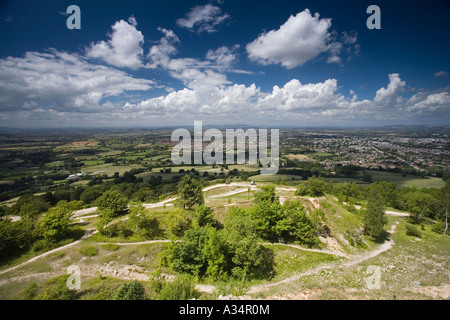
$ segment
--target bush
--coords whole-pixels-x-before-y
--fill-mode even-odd
[[[446,222],[440,221],[436,223],[435,223],[432,228],[431,230],[436,233],[440,234],[444,234],[445,228],[445,223]],[[449,234],[447,229],[447,235]]]
[[[117,292],[115,296],[114,300],[146,300],[147,298],[145,294],[145,290],[143,286],[139,281],[135,280],[130,282],[129,282],[122,285]]]
[[[198,298],[201,294],[195,290],[195,285],[193,277],[186,275],[182,274],[177,276],[173,282],[169,282],[163,285],[163,286],[157,297],[157,300],[189,300]]]
[[[416,237],[421,238],[421,233],[419,229],[415,226],[407,223],[406,226],[406,235],[412,236]]]
[[[45,286],[42,292],[35,298],[38,300],[71,300],[75,298],[75,294],[74,291],[69,290],[67,286],[67,281],[69,277],[68,275],[63,275],[58,277],[50,279],[51,280],[46,281]],[[33,296],[38,289],[35,287],[31,289],[34,291]]]
[[[86,246],[88,247],[83,247],[79,249],[79,253],[85,256],[91,257],[92,256],[96,256],[98,253],[98,248],[90,246]]]

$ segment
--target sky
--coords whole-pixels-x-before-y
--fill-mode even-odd
[[[450,3],[444,0],[412,1],[345,0],[341,1],[265,0],[187,0],[143,1],[93,0],[49,1],[0,0],[0,127],[33,128],[88,127],[129,127],[192,126],[194,121],[201,121],[207,125],[225,125],[321,127],[345,126],[352,127],[367,127],[397,125],[450,125]],[[371,20],[374,11],[366,11],[374,3],[380,10],[379,20]],[[75,11],[67,10],[73,4],[80,9],[79,19],[73,20]],[[380,29],[368,29],[367,20],[380,23]],[[67,27],[78,22],[81,29]]]

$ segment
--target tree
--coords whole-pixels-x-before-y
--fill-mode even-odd
[[[155,218],[150,216],[146,209],[140,204],[135,202],[131,202],[129,208],[129,212],[130,212],[129,216],[128,223],[129,228],[133,230],[137,234],[138,234],[146,238],[150,238],[154,236],[160,229],[158,220]]]
[[[230,271],[230,256],[229,247],[226,241],[223,230],[218,230],[214,228],[210,227],[207,230],[207,239],[204,245],[203,252],[206,258],[207,264],[205,275],[216,279],[221,276],[226,277]]]
[[[229,212],[231,216],[225,222],[224,232],[231,260],[230,266],[232,275],[237,278],[244,280],[256,277],[262,277],[269,274],[273,269],[273,256],[266,253],[264,247],[259,244],[259,240],[256,234],[256,224],[251,218],[243,214],[242,210],[234,209]]]
[[[139,282],[139,281],[136,280],[129,282],[123,284],[118,290],[114,298],[114,300],[145,300],[147,299],[143,285]]]
[[[326,183],[323,178],[317,178],[313,176],[306,181],[302,181],[297,187],[297,191],[296,189],[295,195],[304,196],[309,196],[318,197],[323,195],[325,191],[326,185]]]
[[[264,202],[274,203],[275,199],[275,186],[262,186],[259,191],[255,194],[255,198],[254,202],[257,204],[260,204]]]
[[[284,218],[279,202],[270,202],[270,198],[269,200],[263,201],[256,205],[245,210],[245,214],[249,217],[255,222],[256,228],[257,233],[264,239],[272,241],[277,241],[279,236],[278,230],[280,221]]]
[[[175,211],[172,211],[168,214],[166,219],[167,223],[167,228],[169,232],[173,235],[177,237],[182,237],[187,229],[189,229],[191,222],[185,215],[183,209],[179,209]]]
[[[301,244],[305,244],[310,247],[316,247],[319,243],[319,239],[317,236],[317,231],[312,220],[306,215],[306,212],[302,204],[298,201],[287,201],[283,204],[282,209],[285,217],[279,224],[279,232],[285,240],[291,239]]]
[[[97,199],[97,206],[101,209],[108,209],[112,211],[114,217],[118,215],[125,210],[127,205],[128,199],[119,192],[120,191],[114,190],[109,190],[105,192],[104,192],[102,196],[101,197]]]
[[[195,227],[186,231],[181,242],[171,242],[168,248],[167,257],[167,262],[176,272],[187,273],[198,276],[201,276],[205,274],[207,266],[207,260],[203,249],[207,240],[208,235],[205,229],[199,227]]]
[[[195,225],[202,227],[208,225],[213,225],[217,223],[213,217],[213,214],[211,208],[203,205],[201,205],[196,207],[195,208],[192,212],[193,220]]]
[[[63,238],[67,234],[69,227],[69,222],[70,216],[72,212],[66,208],[62,206],[55,206],[57,207],[50,208],[44,216],[39,223],[39,230],[41,234],[47,241],[51,242],[55,242]]]
[[[384,198],[376,189],[372,189],[369,194],[367,207],[367,211],[365,213],[363,223],[364,221],[365,233],[375,239],[381,236],[384,231],[384,227],[387,223],[387,218],[385,214],[384,208],[385,204]]]
[[[204,201],[202,189],[202,185],[201,181],[194,178],[186,174],[179,182],[178,190],[179,202],[183,209],[190,209],[197,205],[203,205]]]
[[[407,209],[411,213],[411,217],[414,223],[421,223],[423,218],[429,216],[433,215],[437,209],[437,202],[435,198],[430,194],[419,190],[405,194],[402,198],[402,200]]]
[[[377,189],[378,192],[384,197],[386,205],[391,207],[395,207],[397,205],[398,197],[398,191],[395,183],[390,183],[382,181],[381,182],[373,183],[369,186],[369,190],[373,189]]]
[[[333,184],[332,192],[335,195],[340,199],[338,200],[348,203],[354,203],[356,199],[358,199],[360,195],[359,189],[356,183],[355,182],[349,183],[351,182],[343,182],[345,183],[341,183]]]

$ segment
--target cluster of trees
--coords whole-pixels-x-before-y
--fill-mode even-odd
[[[179,187],[179,206],[191,210],[192,221],[186,220],[180,212],[168,217],[171,221],[168,225],[172,235],[180,237],[182,241],[172,241],[168,246],[161,261],[162,265],[170,267],[177,272],[190,274],[200,277],[225,278],[229,276],[241,279],[248,279],[256,277],[267,277],[273,269],[273,256],[270,250],[266,249],[259,243],[260,239],[256,236],[257,229],[255,221],[237,209],[231,209],[230,216],[223,225],[215,220],[212,209],[204,205],[201,182],[189,176],[184,176],[180,182]]]
[[[141,203],[134,201],[128,204],[128,200],[126,197],[116,190],[107,190],[96,202],[100,214],[100,218],[97,227],[100,233],[101,234],[110,237],[117,237],[115,236],[127,237],[135,235],[143,239],[151,239],[162,234],[163,231],[160,227],[159,221],[146,210]],[[128,213],[128,219],[124,221],[118,221],[111,224],[111,220],[125,213]]]
[[[273,269],[273,256],[270,251],[259,244],[259,238],[255,235],[256,227],[254,221],[239,213],[231,215],[222,228],[217,227],[221,225],[214,221],[210,214],[204,214],[211,210],[203,206],[193,209],[198,212],[192,216],[194,220],[192,226],[185,231],[181,241],[172,241],[167,248],[161,261],[163,265],[168,266],[177,272],[190,274],[200,277],[225,278],[230,276],[244,280],[257,277],[267,277]]]
[[[297,201],[287,202],[281,206],[275,195],[275,186],[262,187],[255,197],[255,206],[246,209],[231,207],[228,212],[228,217],[223,224],[214,219],[213,211],[204,204],[200,181],[186,175],[181,181],[179,187],[180,207],[192,209],[191,214],[192,221],[187,220],[181,213],[174,213],[167,218],[172,221],[168,223],[170,232],[182,241],[172,241],[167,248],[161,261],[164,266],[168,266],[177,272],[189,274],[200,277],[225,278],[230,276],[237,279],[247,279],[273,276],[273,252],[259,244],[263,241],[280,241],[301,243],[312,247],[317,246],[319,242],[315,223],[306,214],[304,207]]]
[[[70,230],[69,220],[73,211],[81,207],[81,203],[76,201],[73,202],[61,201],[54,207],[50,207],[44,202],[37,198],[31,198],[30,202],[21,201],[14,209],[19,210],[20,220],[13,222],[8,219],[0,220],[0,261],[4,261],[21,253],[27,250],[32,249],[36,251],[57,246],[58,242],[66,238],[69,234]],[[34,204],[38,205],[35,208]]]

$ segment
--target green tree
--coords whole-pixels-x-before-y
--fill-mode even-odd
[[[385,203],[384,197],[375,189],[372,189],[369,194],[367,207],[367,211],[365,213],[363,221],[365,230],[365,233],[375,239],[381,236],[384,232],[384,227],[387,223],[387,218],[384,211]]]
[[[185,175],[180,181],[178,187],[178,197],[179,197],[178,201],[183,209],[190,209],[197,205],[203,205],[204,201],[202,189],[202,182],[194,178],[189,175]]]
[[[390,183],[382,181],[383,182],[372,183],[369,187],[369,192],[371,189],[375,189],[382,195],[387,206],[394,207],[398,206],[397,205],[398,199],[398,191],[395,183]]]
[[[128,222],[128,227],[132,230],[137,234],[142,236],[146,238],[151,238],[160,232],[159,221],[155,218],[150,216],[148,212],[143,206],[142,204],[136,202],[132,202],[129,206],[129,213],[130,211]]]
[[[24,217],[26,218],[21,218],[21,220],[16,222],[12,222],[8,219],[0,220],[0,261],[4,261],[8,258],[18,254],[27,249],[38,239],[35,232],[35,227],[36,223],[35,220],[28,217]]]
[[[62,239],[67,233],[69,229],[69,220],[72,213],[73,212],[62,206],[55,206],[57,207],[50,208],[47,212],[41,219],[39,222],[39,229],[40,233],[47,241],[51,242],[55,242]]]
[[[275,186],[270,185],[268,186],[263,186],[259,188],[260,190],[255,194],[255,198],[254,200],[255,204],[259,204],[267,202],[271,204],[275,202]]]
[[[445,226],[443,232],[444,236],[448,231],[448,211],[450,204],[450,181],[448,180],[447,180],[445,185],[441,188],[439,197],[441,206],[441,212],[440,216],[443,221],[445,222]]]
[[[273,270],[273,257],[269,256],[266,260],[265,249],[259,244],[259,240],[256,234],[256,224],[250,217],[246,216],[239,210],[234,209],[230,213],[230,217],[225,222],[225,226],[224,230],[229,252],[231,259],[231,271],[233,276],[242,280],[245,280],[256,277],[262,277]]]
[[[117,190],[109,190],[104,192],[102,196],[97,199],[97,206],[101,209],[110,209],[114,217],[118,215],[125,210],[127,205],[128,199],[124,196]]]
[[[230,256],[229,247],[226,241],[223,230],[218,230],[214,228],[210,227],[207,230],[207,239],[204,245],[203,252],[206,258],[207,264],[205,275],[216,279],[220,277],[226,277],[230,270]]]
[[[194,225],[202,227],[208,225],[214,225],[216,222],[214,218],[213,217],[213,213],[210,207],[204,206],[205,205],[201,205],[196,207],[193,209],[192,214]]]
[[[182,237],[187,229],[189,229],[191,225],[191,221],[186,217],[183,209],[177,209],[179,210],[172,211],[168,214],[166,219],[167,227],[168,231],[173,235],[177,237]]]
[[[167,256],[167,261],[170,267],[174,269],[176,272],[187,273],[198,276],[205,275],[207,264],[205,253],[203,249],[207,240],[208,235],[206,229],[195,227],[186,231],[181,242],[171,242],[168,247]]]
[[[144,287],[143,286],[139,281],[135,280],[134,281],[128,282],[123,284],[118,290],[114,298],[114,300],[147,300]]]
[[[283,220],[284,216],[280,206],[279,202],[272,202],[268,201],[263,201],[256,205],[245,210],[246,215],[254,221],[256,225],[256,230],[259,235],[264,239],[272,241],[277,241],[279,236],[279,225],[281,220]]]
[[[314,176],[313,176],[306,181],[302,181],[297,187],[297,191],[296,189],[295,195],[303,196],[307,196],[318,197],[323,195],[325,191],[326,187],[326,183],[322,177],[318,178]]]
[[[412,221],[415,223],[421,223],[424,217],[428,217],[433,215],[437,210],[437,200],[430,194],[424,192],[420,190],[412,192],[403,195],[402,200],[406,208],[411,214]]]
[[[333,184],[332,190],[333,194],[337,196],[339,200],[348,203],[355,203],[358,198],[360,197],[360,192],[359,188],[355,182],[349,183],[351,182],[345,182],[343,183],[339,183]]]
[[[285,218],[280,222],[279,232],[285,240],[290,240],[295,241],[301,244],[304,244],[310,247],[315,247],[319,244],[319,240],[317,234],[317,230],[312,220],[308,217],[304,208],[302,204],[298,201],[287,201],[282,205],[282,210],[284,213]]]

